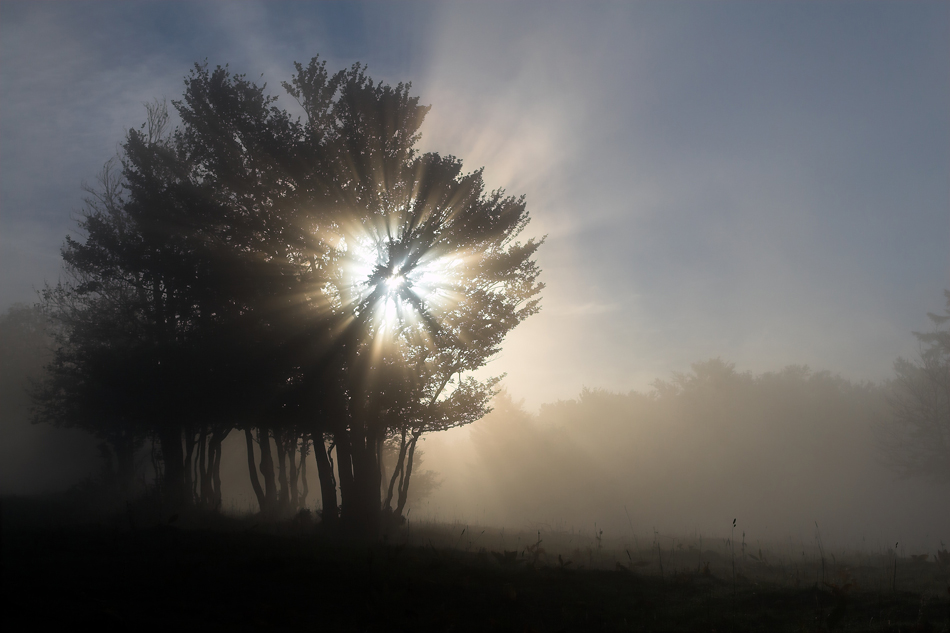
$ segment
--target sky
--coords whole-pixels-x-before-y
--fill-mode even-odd
[[[530,407],[575,396],[582,388],[641,389],[695,362],[720,356],[744,371],[770,371],[795,363],[857,380],[886,380],[897,357],[917,354],[913,331],[928,330],[927,312],[941,312],[950,282],[950,2],[399,2],[2,2],[0,6],[0,309],[36,299],[36,290],[60,275],[59,249],[82,207],[82,182],[91,182],[131,129],[145,121],[145,101],[181,98],[184,77],[195,62],[224,65],[262,83],[292,112],[297,104],[278,87],[293,74],[293,63],[319,55],[333,71],[362,61],[376,80],[408,83],[430,109],[420,147],[460,157],[468,171],[483,167],[488,186],[526,197],[532,220],[524,236],[548,236],[538,256],[544,284],[542,310],[511,334],[485,373],[504,374],[507,391]]]

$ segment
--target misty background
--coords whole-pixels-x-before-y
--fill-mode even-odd
[[[487,184],[527,196],[531,234],[548,236],[538,258],[546,285],[542,311],[509,336],[485,375],[507,374],[495,412],[470,427],[426,438],[421,470],[431,470],[431,493],[411,504],[413,517],[570,529],[705,531],[723,534],[735,518],[758,538],[809,535],[816,520],[839,541],[916,539],[930,544],[950,533],[947,486],[895,478],[876,458],[874,428],[888,415],[880,384],[892,377],[894,359],[919,353],[912,332],[930,330],[927,312],[940,312],[950,269],[950,6],[942,2],[790,3],[278,3],[7,2],[0,3],[0,309],[36,301],[35,291],[60,276],[59,248],[81,209],[81,182],[92,180],[128,129],[144,121],[143,103],[154,97],[176,99],[190,65],[206,59],[263,82],[291,112],[296,105],[278,88],[297,62],[319,54],[336,70],[360,60],[379,81],[407,81],[432,109],[423,128],[422,148],[458,155],[469,170],[484,166]],[[23,340],[4,346],[3,426],[0,493],[29,493],[66,488],[101,468],[95,441],[77,432],[28,426],[21,385],[43,362]],[[231,434],[222,466],[227,504],[237,510],[254,508],[239,436]],[[308,504],[318,503],[319,487],[311,480]]]

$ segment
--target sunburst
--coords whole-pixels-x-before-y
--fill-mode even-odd
[[[393,345],[400,336],[408,342],[416,343],[430,339],[440,328],[440,323],[445,312],[457,303],[458,274],[462,260],[458,254],[436,254],[433,250],[391,234],[382,234],[360,227],[340,239],[339,253],[342,261],[344,296],[350,297],[347,306],[366,326],[366,334],[373,342],[374,356],[383,353],[387,345]]]

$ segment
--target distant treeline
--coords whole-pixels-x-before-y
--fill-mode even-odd
[[[434,469],[447,472],[445,490],[439,500],[450,513],[461,486],[470,502],[463,510],[488,522],[519,525],[544,522],[551,527],[593,529],[593,521],[617,529],[713,530],[721,535],[738,516],[740,529],[754,526],[758,536],[788,534],[790,529],[813,531],[815,520],[849,532],[877,533],[887,525],[914,524],[933,535],[950,527],[950,512],[938,497],[947,487],[920,480],[899,481],[887,464],[892,447],[885,443],[894,424],[893,384],[855,383],[833,374],[796,366],[757,375],[736,371],[732,364],[716,359],[694,364],[690,372],[655,382],[650,393],[616,393],[586,388],[578,398],[544,405],[536,415],[530,414],[505,394],[496,399],[494,411],[471,429],[471,470],[453,469],[434,447],[430,450]]]

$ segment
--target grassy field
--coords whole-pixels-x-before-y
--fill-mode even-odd
[[[824,553],[824,558],[765,549],[753,552],[729,541],[704,542],[655,536],[651,542],[608,542],[599,534],[509,532],[472,526],[437,524],[408,525],[372,547],[324,537],[308,516],[277,524],[260,524],[253,519],[198,515],[148,524],[139,517],[121,513],[101,522],[70,520],[55,508],[34,500],[3,499],[3,585],[5,630],[33,629],[45,624],[73,629],[86,625],[94,629],[311,630],[511,630],[516,631],[603,630],[778,630],[947,631],[950,627],[950,568],[935,561],[897,558],[893,553]]]

